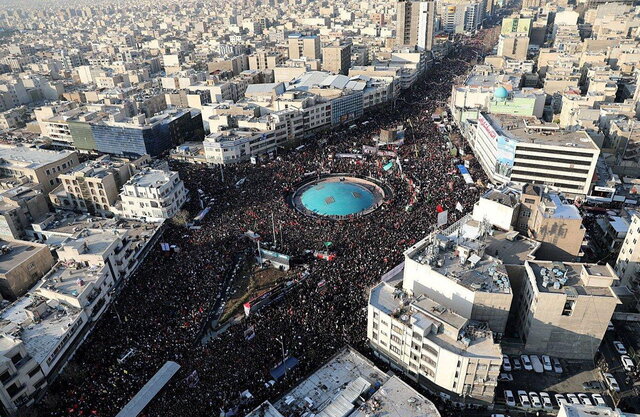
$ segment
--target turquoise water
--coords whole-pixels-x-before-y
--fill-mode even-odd
[[[355,214],[367,209],[371,207],[374,203],[374,196],[372,192],[359,185],[347,182],[329,182],[315,185],[302,193],[301,198],[302,204],[309,210],[321,215],[340,216]]]

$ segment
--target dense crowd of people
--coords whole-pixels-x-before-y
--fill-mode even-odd
[[[198,193],[213,204],[199,231],[169,224],[161,240],[179,246],[182,251],[168,255],[155,248],[90,334],[67,369],[49,389],[49,393],[38,406],[38,415],[67,416],[83,415],[114,416],[168,359],[177,362],[182,368],[144,412],[147,416],[217,416],[221,410],[242,416],[264,400],[277,398],[348,343],[366,353],[366,307],[369,288],[380,280],[381,275],[401,262],[404,249],[434,229],[439,208],[449,211],[449,225],[471,209],[482,187],[465,183],[455,166],[462,162],[451,154],[445,135],[434,124],[430,115],[449,98],[452,79],[466,73],[483,49],[482,34],[461,44],[455,55],[434,66],[418,84],[402,94],[396,104],[369,113],[353,125],[320,133],[301,150],[286,152],[261,165],[242,164],[224,167],[224,180],[218,168],[182,164],[174,165],[193,197],[186,207],[193,216],[201,209]],[[332,241],[336,261],[310,261],[308,273],[283,299],[251,315],[203,345],[200,333],[228,280],[229,271],[254,254],[254,244],[242,236],[249,229],[268,239],[272,233],[272,212],[278,236],[277,250],[292,255],[323,248],[323,242]],[[292,208],[288,199],[293,185],[311,171],[342,172],[375,177],[394,189],[393,198],[372,214],[341,221],[307,217]],[[361,160],[332,158],[337,153],[359,151],[363,145],[374,145],[373,138],[383,128],[391,128],[401,124],[406,128],[405,143],[395,149],[402,166],[386,171],[379,169],[389,158],[368,155]],[[288,353],[298,359],[300,364],[274,385],[264,384],[272,378],[269,373],[282,359],[280,339]],[[470,169],[473,179],[483,179],[482,171],[472,159]],[[256,335],[250,340],[245,339],[245,330],[252,326]],[[253,395],[249,400],[239,394],[247,389]],[[437,403],[444,415],[449,415],[443,403]],[[117,360],[132,351],[125,360]],[[321,292],[318,282],[325,282]]]

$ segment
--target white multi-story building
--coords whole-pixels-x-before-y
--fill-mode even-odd
[[[160,170],[147,168],[133,176],[124,186],[120,195],[121,201],[120,214],[126,218],[141,219],[154,222],[171,218],[177,213],[187,199],[187,191],[177,172]]]
[[[471,135],[470,143],[478,160],[492,182],[503,184],[509,182],[524,184],[528,183],[546,185],[564,193],[570,198],[589,194],[600,150],[586,131],[570,131],[560,130],[556,124],[544,124],[536,118],[528,118],[503,115],[494,115],[481,112],[478,117],[478,123]]]
[[[631,217],[631,221],[626,236],[622,244],[615,266],[615,270],[621,281],[621,285],[626,285],[633,289],[637,289],[640,281],[640,217],[637,213]]]

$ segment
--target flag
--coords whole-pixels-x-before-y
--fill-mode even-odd
[[[457,202],[456,206],[456,210],[461,211],[459,212],[463,212],[464,209],[460,202]]]
[[[443,207],[439,204],[436,206],[436,210],[438,213],[442,213],[444,211]]]
[[[331,242],[324,242],[325,247],[327,247],[327,248],[331,246],[332,246],[333,243]]]
[[[448,211],[440,211],[437,218],[437,226],[440,227],[446,225],[448,222]]]

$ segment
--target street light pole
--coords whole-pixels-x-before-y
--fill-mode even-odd
[[[276,338],[276,339],[281,345],[282,359],[282,363],[284,370],[284,375],[286,379],[287,373],[287,367],[285,361],[285,356],[284,343],[282,339],[283,337],[279,338]]]

